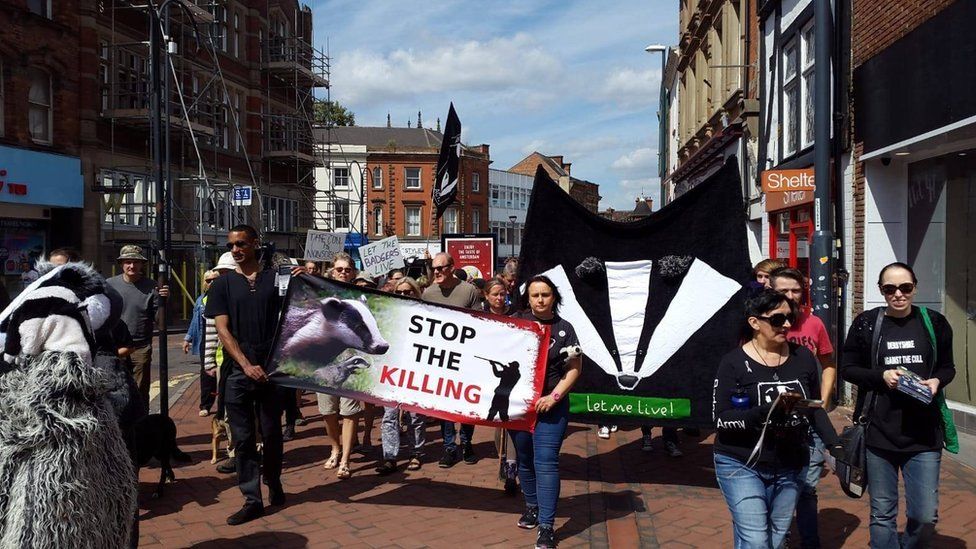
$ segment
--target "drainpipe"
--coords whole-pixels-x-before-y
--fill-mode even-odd
[[[811,298],[814,313],[827,326],[833,326],[833,307],[835,300],[831,290],[834,262],[835,246],[830,205],[830,170],[831,148],[830,138],[831,120],[831,80],[830,75],[832,42],[831,15],[830,0],[814,0],[815,18],[815,64],[817,68],[814,99],[815,115],[815,161],[814,165],[816,188],[814,195],[814,234],[810,252]]]

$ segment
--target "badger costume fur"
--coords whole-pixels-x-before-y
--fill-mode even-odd
[[[90,547],[101,549],[127,546],[135,509],[137,484],[133,464],[119,425],[119,413],[129,406],[126,376],[117,369],[118,360],[98,365],[96,334],[118,322],[120,299],[106,288],[103,278],[88,264],[72,263],[58,267],[42,262],[37,265],[41,275],[0,314],[0,343],[3,349],[3,362],[0,366],[0,548]]]

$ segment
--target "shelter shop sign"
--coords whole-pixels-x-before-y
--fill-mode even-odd
[[[815,180],[813,168],[790,170],[768,170],[761,173],[762,188],[766,195],[766,212],[774,212],[812,203],[814,199],[815,185]]]

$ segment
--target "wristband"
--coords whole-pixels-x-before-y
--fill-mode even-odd
[[[555,391],[550,394],[550,395],[554,400],[555,402],[559,402],[559,401],[561,398],[561,394]]]

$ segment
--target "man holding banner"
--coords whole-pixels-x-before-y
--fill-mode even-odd
[[[432,262],[433,276],[433,282],[424,292],[422,297],[423,301],[473,310],[477,310],[480,300],[479,292],[473,285],[464,283],[454,276],[454,260],[449,254],[442,252],[435,255]],[[457,447],[455,440],[455,425],[453,421],[442,421],[442,431],[444,443],[444,454],[438,464],[442,468],[449,468],[458,462]],[[460,430],[460,439],[462,450],[462,458],[466,464],[473,464],[477,462],[471,442],[474,431],[474,426],[470,424],[462,424]]]

